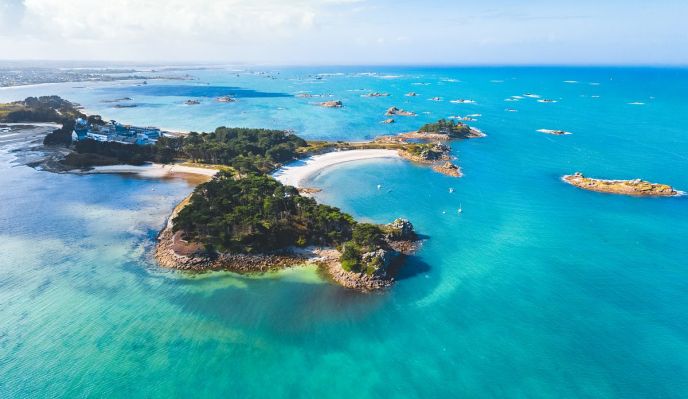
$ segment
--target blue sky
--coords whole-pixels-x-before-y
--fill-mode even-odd
[[[662,0],[652,2],[632,0],[532,1],[498,0],[466,1],[429,0],[425,1],[387,0],[110,0],[95,5],[92,0],[0,0],[0,46],[3,59],[61,59],[170,62],[194,61],[200,62],[300,64],[649,64],[688,64],[688,31],[685,27],[688,16],[688,1]]]

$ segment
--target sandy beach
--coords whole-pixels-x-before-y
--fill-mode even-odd
[[[17,127],[40,127],[61,128],[62,124],[55,123],[49,122],[28,122],[24,123],[0,123],[0,126]]]
[[[401,158],[396,150],[375,149],[367,150],[354,150],[334,152],[309,157],[305,159],[293,162],[284,166],[271,175],[285,185],[290,185],[298,188],[302,188],[305,181],[310,177],[318,173],[327,168],[344,163],[370,159],[383,158]]]
[[[214,176],[219,171],[215,169],[172,164],[165,165],[154,163],[149,163],[141,166],[127,165],[120,165],[98,166],[82,173],[125,173],[136,174],[143,177],[154,178],[161,178],[171,176],[177,174],[188,174],[205,176],[210,177]]]

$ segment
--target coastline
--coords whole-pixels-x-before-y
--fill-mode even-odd
[[[189,272],[227,271],[244,275],[256,275],[300,266],[315,265],[324,272],[329,280],[345,288],[365,293],[377,291],[392,286],[395,281],[394,271],[397,267],[393,267],[391,274],[385,270],[382,274],[369,275],[363,272],[353,272],[344,270],[340,261],[341,253],[337,248],[311,246],[303,248],[291,247],[279,252],[257,254],[219,253],[214,256],[207,256],[199,245],[182,240],[182,232],[173,232],[173,218],[189,203],[191,193],[175,207],[158,236],[153,256],[159,266],[164,268]],[[397,265],[409,254],[415,251],[418,246],[418,240],[403,240],[394,243],[393,250],[398,252],[391,255],[393,265]]]
[[[289,185],[298,188],[304,188],[303,184],[311,177],[331,167],[345,163],[371,159],[398,159],[402,158],[396,150],[378,149],[365,149],[361,150],[353,150],[337,151],[308,157],[304,159],[292,162],[283,166],[271,174],[271,176],[285,185]]]
[[[151,178],[161,178],[170,177],[178,175],[195,175],[210,178],[219,172],[219,169],[206,168],[190,166],[178,164],[170,164],[149,163],[140,166],[123,164],[101,166],[97,166],[85,171],[74,171],[74,173],[83,174],[134,174],[142,177]]]

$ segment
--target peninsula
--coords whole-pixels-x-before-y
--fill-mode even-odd
[[[451,162],[450,147],[443,143],[450,140],[483,137],[482,133],[459,122],[440,121],[424,125],[416,132],[380,137],[368,142],[344,142],[306,141],[291,132],[276,130],[220,127],[209,133],[191,133],[184,135],[169,135],[154,128],[127,128],[121,133],[121,125],[104,123],[98,115],[87,116],[78,111],[76,105],[56,97],[43,97],[10,104],[2,117],[20,119],[23,111],[29,120],[61,122],[63,126],[47,136],[43,143],[65,149],[69,152],[61,161],[62,171],[77,168],[93,173],[137,173],[143,176],[165,176],[175,174],[196,174],[198,184],[194,192],[177,206],[159,236],[154,256],[163,267],[187,270],[227,270],[243,273],[255,273],[309,263],[319,264],[333,280],[343,286],[363,291],[368,291],[390,286],[404,257],[416,250],[417,238],[411,222],[401,219],[382,225],[358,222],[339,209],[318,203],[308,195],[318,190],[304,188],[302,183],[309,174],[309,168],[279,176],[282,167],[296,161],[313,165],[310,171],[352,160],[386,157],[407,159],[451,176],[461,176],[461,170]],[[132,131],[138,140],[125,140]]]
[[[563,176],[563,180],[570,184],[583,189],[599,192],[617,194],[647,197],[668,197],[681,195],[681,193],[670,186],[665,184],[651,183],[640,179],[628,180],[612,180],[598,179],[586,177],[580,172],[574,173],[576,174]]]

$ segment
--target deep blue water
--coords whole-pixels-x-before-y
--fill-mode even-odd
[[[187,130],[209,130],[220,125],[293,129],[306,138],[358,139],[413,130],[423,123],[443,117],[479,114],[472,123],[489,136],[452,144],[466,176],[457,180],[399,160],[365,161],[328,170],[313,179],[313,185],[324,189],[317,198],[365,220],[385,223],[399,216],[409,218],[426,239],[393,289],[380,294],[360,295],[329,284],[308,268],[253,279],[222,273],[193,276],[159,270],[149,259],[155,236],[172,207],[192,189],[183,181],[142,180],[118,176],[56,175],[10,164],[13,154],[0,150],[0,397],[221,397],[509,397],[680,398],[688,391],[688,197],[658,199],[623,197],[583,191],[560,182],[561,175],[578,171],[605,178],[644,178],[688,190],[688,69],[637,68],[324,68],[263,69],[264,74],[223,70],[190,71],[197,81],[102,84],[65,84],[0,90],[0,100],[14,100],[28,95],[59,94],[113,120]],[[416,112],[416,117],[397,117],[394,125],[379,124],[390,105]],[[104,100],[130,96],[138,108],[116,109]],[[311,104],[331,99],[344,101],[343,109],[325,109]],[[530,92],[559,102],[542,104],[533,98],[504,101]],[[561,129],[574,133],[568,136],[542,135],[537,129]],[[237,95],[237,103],[223,104],[213,100],[219,95]],[[390,93],[389,97],[367,98],[360,95],[374,91]],[[326,96],[321,98],[296,98],[299,91]],[[182,104],[190,97],[202,101],[197,107]],[[473,99],[476,104],[454,104],[448,100]]]

